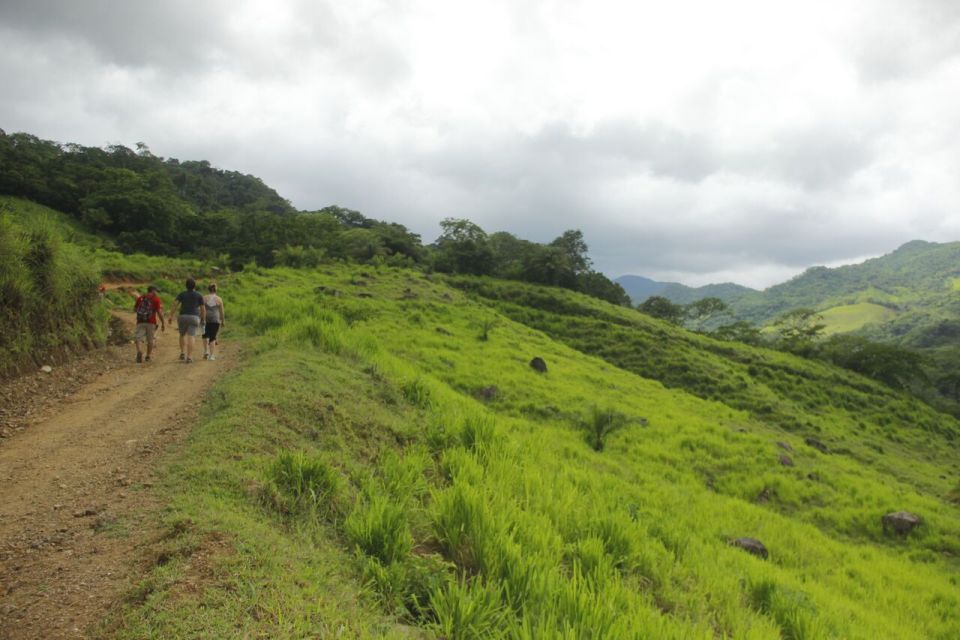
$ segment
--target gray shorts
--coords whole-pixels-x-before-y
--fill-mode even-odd
[[[179,334],[182,336],[188,335],[194,337],[199,335],[200,325],[200,317],[195,315],[182,315],[178,315],[178,326]]]
[[[134,338],[135,342],[142,342],[146,339],[147,344],[152,347],[155,343],[155,334],[157,327],[155,324],[149,323],[137,323],[134,334]]]

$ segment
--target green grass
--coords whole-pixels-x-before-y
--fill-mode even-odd
[[[233,321],[250,335],[245,367],[218,384],[185,448],[172,457],[165,489],[171,502],[168,527],[187,521],[195,545],[214,536],[231,541],[198,595],[180,597],[190,572],[181,559],[156,567],[108,626],[118,637],[322,637],[341,629],[348,638],[398,635],[414,624],[430,636],[456,638],[953,638],[959,635],[960,519],[950,498],[958,475],[955,420],[852,374],[772,352],[709,340],[577,295],[511,283],[466,284],[470,295],[416,272],[331,265],[318,271],[249,270],[221,284]],[[926,521],[920,530],[903,539],[884,535],[879,517],[899,508],[915,511]],[[326,509],[292,508],[272,499],[273,487],[283,496],[325,496]],[[766,562],[729,545],[731,538],[759,537],[771,552]],[[602,452],[585,440],[584,424],[600,426]],[[780,465],[778,440],[792,446],[793,468]],[[486,340],[478,340],[478,317],[497,319]],[[809,434],[829,442],[830,455],[803,444]],[[541,375],[528,365],[534,355],[546,359],[548,372]],[[500,393],[483,403],[474,394],[492,384]]]
[[[106,337],[107,313],[99,302],[97,290],[100,275],[81,249],[65,240],[61,227],[56,219],[44,215],[28,216],[13,215],[8,203],[0,202],[0,377],[11,375],[51,362],[51,358],[65,358],[69,353],[104,344]]]
[[[858,330],[868,324],[886,322],[896,317],[897,312],[892,309],[876,304],[863,302],[855,304],[843,305],[832,307],[820,312],[823,318],[823,322],[826,326],[824,332],[828,335],[851,332]]]

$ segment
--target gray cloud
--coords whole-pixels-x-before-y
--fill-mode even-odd
[[[36,35],[56,41],[78,41],[93,47],[107,64],[123,66],[147,66],[189,68],[209,63],[213,50],[227,35],[224,18],[228,15],[231,3],[214,1],[200,3],[178,0],[160,3],[139,1],[119,2],[108,0],[90,0],[82,2],[65,2],[54,0],[7,0],[0,4],[0,21],[7,29]]]
[[[448,7],[374,1],[360,5],[326,2],[86,2],[9,0],[0,4],[0,86],[0,128],[89,145],[148,143],[156,154],[183,159],[205,158],[218,166],[260,176],[301,209],[314,209],[335,203],[406,224],[431,241],[443,216],[467,216],[485,227],[545,242],[571,227],[583,229],[598,267],[610,274],[672,275],[697,282],[736,276],[761,285],[811,265],[879,254],[911,239],[955,240],[960,233],[960,73],[960,6],[947,0],[839,0],[828,31],[817,7],[794,6],[790,20],[749,29],[737,18],[740,2],[732,2],[727,22],[700,33],[689,24],[686,2],[667,9],[666,24],[687,25],[683,32],[646,28],[641,38],[623,27],[644,22],[643,8],[619,18],[614,6],[538,5],[492,0],[461,18]]]

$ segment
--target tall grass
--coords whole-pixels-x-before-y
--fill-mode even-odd
[[[337,499],[341,489],[342,481],[338,471],[324,459],[307,455],[304,451],[292,452],[285,451],[280,453],[270,466],[267,474],[270,482],[267,497],[274,506],[284,512],[306,511],[322,515],[334,515],[338,508]]]
[[[384,496],[376,496],[371,499],[360,502],[346,520],[345,525],[348,536],[365,554],[375,557],[383,564],[392,564],[405,558],[413,546],[413,540],[407,522],[407,515],[403,505],[394,502]]]
[[[860,439],[878,437],[873,429],[858,430],[875,387],[824,367],[812,367],[783,355],[736,348],[733,365],[708,349],[698,367],[675,372],[686,390],[671,389],[552,340],[545,334],[501,317],[494,340],[476,341],[474,319],[489,311],[411,273],[384,270],[369,278],[359,297],[350,292],[354,273],[346,266],[325,272],[267,271],[240,275],[235,294],[247,327],[264,334],[269,345],[285,342],[332,362],[359,367],[376,390],[370,400],[409,417],[410,431],[398,437],[381,432],[376,456],[339,449],[356,467],[374,466],[354,479],[362,494],[343,529],[350,544],[360,549],[364,574],[382,597],[421,624],[432,620],[443,637],[592,638],[771,638],[868,637],[953,638],[960,629],[954,586],[959,519],[944,499],[956,480],[939,478],[956,448],[932,430],[903,431],[902,440],[883,443],[896,457],[860,444]],[[882,513],[905,505],[924,513],[925,529],[906,541],[885,538],[878,522]],[[586,331],[589,339],[616,347],[633,326],[585,322],[589,308],[563,331]],[[947,420],[887,394],[875,396],[897,410],[881,417],[888,421]],[[784,427],[822,430],[836,447],[829,456],[812,451]],[[335,327],[338,348],[305,337],[299,328],[319,318]],[[767,562],[728,546],[731,537],[758,536],[771,551]],[[376,440],[377,423],[363,420],[349,429],[350,443]],[[471,390],[495,383],[504,393],[496,405],[480,405]],[[729,385],[736,398],[732,405],[700,398]],[[777,440],[792,444],[794,467],[779,465]],[[533,354],[550,362],[551,376],[538,376],[527,365]],[[577,309],[578,299],[557,293],[546,302],[560,309]],[[741,377],[741,367],[777,377],[767,386]],[[650,415],[649,428],[624,430],[625,416]],[[304,294],[319,287],[343,293],[337,300]],[[619,358],[648,362],[630,343]],[[407,287],[418,288],[416,304],[395,294]],[[789,397],[776,390],[798,381]],[[664,346],[667,361],[683,359]],[[613,319],[626,310],[604,309]],[[841,391],[826,385],[836,375]],[[339,323],[346,309],[353,321]]]

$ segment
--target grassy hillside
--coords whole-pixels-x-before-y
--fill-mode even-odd
[[[857,304],[840,305],[826,309],[821,312],[822,321],[826,326],[824,332],[828,335],[852,332],[871,324],[880,324],[896,318],[897,312],[889,307],[867,302],[855,303]]]
[[[824,310],[841,305],[868,303],[884,306],[898,312],[898,317],[908,317],[915,314],[948,317],[953,312],[954,318],[958,302],[952,283],[960,274],[960,242],[942,244],[920,241],[913,241],[903,245],[892,253],[858,264],[834,268],[814,267],[793,279],[759,293],[741,298],[733,303],[734,311],[741,317],[760,322],[768,321],[787,310],[802,307]]]
[[[172,457],[166,489],[172,503],[162,560],[105,628],[120,637],[233,637],[666,638],[955,638],[960,632],[957,589],[960,522],[957,511],[957,422],[912,400],[848,373],[777,353],[709,340],[588,298],[552,289],[473,279],[442,280],[409,271],[338,266],[314,271],[254,270],[221,282],[232,320],[247,332],[248,359],[241,371],[220,382],[186,448]],[[903,538],[883,531],[880,516],[901,508],[923,515],[923,526]],[[761,539],[770,551],[766,561],[729,544],[743,535]],[[829,445],[826,454],[804,443],[812,433]],[[547,362],[545,374],[529,367],[534,355]]]
[[[98,270],[86,258],[82,250],[65,239],[60,220],[33,212],[26,217],[5,201],[0,201],[0,378],[57,361],[71,351],[102,344],[106,337],[106,312],[97,302]]]

